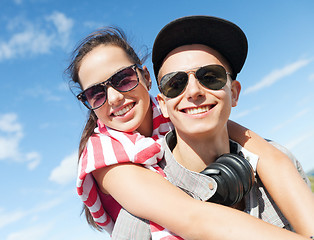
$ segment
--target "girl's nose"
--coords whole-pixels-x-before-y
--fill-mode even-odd
[[[109,105],[115,106],[120,104],[120,103],[124,98],[124,97],[123,93],[120,92],[113,88],[114,87],[108,86],[107,91],[107,100]]]

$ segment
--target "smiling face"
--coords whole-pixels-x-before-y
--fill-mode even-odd
[[[150,78],[146,68],[143,71],[136,69],[139,79],[139,85],[131,91],[122,93],[108,86],[107,93],[107,100],[104,105],[94,111],[99,120],[108,127],[121,131],[128,132],[136,130],[145,135],[151,135],[152,114],[150,110],[150,99],[148,91],[148,87],[150,84]],[[130,59],[122,48],[111,45],[99,45],[91,51],[82,59],[78,73],[81,86],[83,90],[98,83],[105,81],[119,70],[134,64]]]
[[[168,98],[161,94],[158,95],[159,104],[165,117],[169,117],[175,127],[179,137],[195,138],[215,136],[223,131],[226,132],[226,123],[229,117],[232,107],[236,106],[240,89],[240,84],[236,81],[232,81],[228,75],[228,83],[220,90],[211,90],[204,87],[200,84],[193,74],[189,74],[189,81],[183,93],[174,98]],[[166,74],[177,71],[186,71],[208,65],[215,64],[223,66],[227,72],[230,72],[229,66],[223,57],[216,51],[204,45],[195,44],[178,47],[168,54],[161,67],[158,79],[160,80]]]

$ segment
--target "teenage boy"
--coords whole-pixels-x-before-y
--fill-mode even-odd
[[[216,167],[216,159],[223,154],[234,152],[242,155],[249,160],[255,171],[258,157],[248,152],[239,145],[229,140],[227,128],[227,122],[232,108],[237,105],[241,87],[240,83],[236,79],[244,64],[247,54],[247,40],[242,30],[234,24],[226,20],[208,16],[191,16],[178,19],[165,26],[159,33],[154,43],[152,55],[154,70],[160,92],[158,100],[164,116],[169,118],[176,129],[165,136],[167,148],[161,165],[166,173],[168,180],[194,197],[205,201],[214,197],[213,192],[217,191],[218,186],[212,183],[211,179],[198,174],[209,166],[214,166],[208,171],[213,179],[222,174],[223,170]],[[293,230],[291,225],[278,208],[257,174],[251,191],[244,197],[245,193],[229,205],[279,227]],[[262,173],[263,179],[260,175],[267,188],[276,193],[276,200],[282,201],[280,206],[291,205],[295,201],[299,207],[293,209],[300,214],[301,197],[290,194],[286,200],[279,196],[277,183],[281,182],[283,189],[288,190],[287,183],[270,176],[272,169],[265,169],[265,163],[261,163],[258,169],[258,174]],[[300,225],[308,225],[312,223],[300,224],[299,220],[293,222],[293,227],[302,232]],[[283,212],[292,223],[293,217],[285,207]],[[302,169],[298,167],[299,172],[305,181],[308,181]],[[301,185],[296,185],[298,190],[303,191],[305,185],[301,180]],[[287,155],[292,156],[289,152],[280,147]],[[298,161],[293,158],[294,163],[299,166]],[[291,167],[285,170],[295,172]],[[227,179],[225,185],[233,182]],[[282,168],[272,163],[274,168]],[[226,194],[232,194],[232,189]],[[311,200],[304,200],[308,204]],[[225,197],[219,195],[220,199]],[[312,197],[307,195],[307,199]],[[311,218],[307,215],[307,220]],[[218,160],[223,163],[227,162]]]

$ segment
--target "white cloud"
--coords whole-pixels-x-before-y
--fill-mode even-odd
[[[62,13],[58,12],[55,12],[46,18],[51,21],[55,24],[55,25],[57,29],[60,34],[68,34],[71,30],[73,26],[73,20],[68,18]]]
[[[77,174],[77,153],[72,153],[72,154],[66,157],[61,161],[60,165],[53,169],[50,175],[49,180],[55,182],[59,184],[66,184],[74,180]]]
[[[17,115],[13,113],[10,113],[6,114],[0,115],[0,160],[7,159],[12,159],[16,161],[18,161],[21,157],[21,155],[18,149],[19,148],[19,144],[21,140],[23,137],[23,133],[21,124],[17,122]]]
[[[35,26],[28,24],[23,32],[16,33],[12,36],[10,40],[6,42],[0,42],[0,60],[11,59],[20,56],[24,56],[28,54],[42,54],[49,53],[52,45],[53,38],[41,30],[35,28]]]
[[[0,115],[0,131],[7,132],[19,132],[23,129],[22,128],[21,124],[17,123],[17,115],[13,113],[9,113],[9,114]]]
[[[74,22],[72,19],[68,18],[62,13],[58,12],[55,12],[50,15],[51,16],[46,17],[47,20],[53,22],[57,30],[58,36],[57,34],[56,39],[62,40],[58,42],[59,43],[61,47],[66,47],[68,44],[70,36],[71,30],[74,24]]]
[[[13,0],[14,3],[18,5],[21,5],[23,1],[21,0]]]
[[[280,69],[275,70],[266,76],[259,82],[255,85],[247,88],[248,89],[245,89],[243,94],[247,94],[258,91],[262,89],[270,86],[285,77],[292,74],[301,68],[307,65],[312,61],[308,59],[303,59],[305,60],[300,60],[286,66]]]
[[[13,113],[9,113],[5,114],[0,114],[0,160],[5,160],[19,162],[28,162],[28,169],[31,170],[35,169],[41,161],[41,157],[39,153],[35,152],[23,153],[20,149],[20,143],[24,136],[22,125],[18,122],[18,118],[17,114]]]
[[[22,56],[31,55],[46,54],[50,52],[53,48],[58,47],[65,48],[69,42],[69,38],[73,24],[73,20],[66,17],[63,13],[55,12],[48,16],[43,19],[39,19],[38,22],[31,22],[26,19],[24,19],[17,17],[11,20],[11,22],[7,23],[7,28],[13,33],[11,37],[6,41],[0,40],[0,61],[1,61]]]
[[[15,135],[11,136],[0,136],[0,160],[7,159],[12,159],[16,161],[21,158],[18,148],[19,148],[19,144],[22,137],[18,131]]]

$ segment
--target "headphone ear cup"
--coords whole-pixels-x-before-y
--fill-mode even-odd
[[[213,163],[212,164],[205,168],[201,173],[210,177],[214,179],[214,180],[217,184],[217,189],[215,193],[208,201],[216,203],[223,204],[227,200],[229,193],[228,186],[226,181],[222,175],[221,167],[219,166],[222,164]]]
[[[254,171],[250,163],[243,157],[237,154],[227,153],[229,154],[224,154],[219,157],[216,161],[217,162],[227,165],[233,168],[236,172],[240,179],[241,183],[243,186],[243,196],[247,194],[251,189],[254,183]]]
[[[233,205],[242,199],[243,195],[243,184],[239,181],[239,177],[236,172],[232,167],[222,163],[218,162],[214,162],[201,172],[202,173],[213,178],[217,183],[217,190],[213,197],[209,201],[229,206]]]

